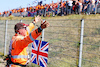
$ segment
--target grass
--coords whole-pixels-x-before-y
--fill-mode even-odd
[[[100,15],[99,14],[93,15],[76,15],[72,14],[74,15],[63,16],[49,17],[42,17],[42,19],[46,19],[50,24],[50,28],[49,26],[46,30],[45,28],[45,37],[44,35],[45,39],[44,40],[49,42],[50,43],[49,50],[48,67],[77,67],[78,63],[79,51],[80,32],[81,23],[80,22],[81,19],[85,19],[84,37],[84,42],[85,44],[83,46],[83,50],[84,50],[83,54],[83,58],[91,60],[98,62],[99,62],[99,59],[100,51],[98,51],[100,48],[97,46],[95,46],[96,45],[98,45],[100,40],[100,33],[99,28],[100,30],[100,25],[99,21],[97,21],[93,20],[94,19],[100,19]],[[9,44],[10,39],[12,35],[12,34],[9,32],[13,30],[13,24],[17,23],[18,21],[15,20],[26,20],[22,22],[28,23],[30,22],[35,18],[33,17],[17,17],[11,16],[9,17],[0,17],[0,20],[9,20],[8,33],[9,37],[7,45],[8,44]],[[83,60],[82,67],[89,67],[93,66],[92,67],[96,65],[96,67],[99,67],[99,64],[91,63]],[[98,55],[91,54],[87,53],[84,52],[86,51],[92,53],[97,53]],[[36,65],[32,64],[33,67],[39,67]],[[93,46],[91,45],[86,45],[88,44],[93,44],[95,45]],[[92,19],[91,21],[88,19]],[[11,22],[12,26],[10,24]]]
[[[71,15],[63,16],[59,16],[51,17],[53,16],[49,17],[42,17],[42,19],[99,19],[100,17],[100,15],[98,14],[94,15],[96,14],[86,15],[77,15],[73,14]],[[31,20],[35,18],[33,17],[15,17],[11,15],[12,16],[6,17],[0,17],[0,20]]]

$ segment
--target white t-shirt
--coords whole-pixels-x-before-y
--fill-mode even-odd
[[[69,1],[68,4],[68,6],[72,6],[73,1]]]
[[[91,0],[92,5],[96,4],[95,3],[95,0]]]
[[[81,1],[80,3],[79,1],[79,5],[82,5]]]
[[[25,7],[24,11],[26,12],[27,10]]]

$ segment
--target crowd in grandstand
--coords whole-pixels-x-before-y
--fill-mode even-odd
[[[44,5],[41,3],[40,2],[37,6],[33,6],[25,8],[13,9],[9,11],[5,11],[2,13],[0,13],[1,16],[10,16],[10,15],[19,13],[20,15],[18,16],[23,16],[23,15],[23,14],[25,11],[27,15],[24,15],[24,16],[27,16],[34,17],[34,15],[39,15],[44,17],[47,16],[53,16],[57,15],[58,16],[62,16],[72,14],[81,14],[81,13],[89,15],[90,14],[95,14],[95,12],[97,5],[97,1],[95,0],[83,0],[85,1],[79,0],[68,0],[66,1],[54,3],[52,0],[52,3],[48,4],[44,4]]]

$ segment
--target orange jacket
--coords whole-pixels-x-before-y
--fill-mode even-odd
[[[35,27],[33,23],[30,23],[28,27],[27,28],[27,35],[29,35],[34,27]]]
[[[28,55],[26,50],[29,43],[32,43],[41,33],[38,32],[38,29],[37,29],[31,33],[30,34],[29,36],[24,37],[18,34],[15,34],[12,39],[13,43],[12,41],[12,49],[11,54],[12,58],[11,56],[11,61],[15,63],[19,63],[25,65],[27,61],[28,56],[27,58]]]
[[[28,36],[34,27],[34,24],[32,23],[31,22],[27,28],[26,27],[27,31],[26,33],[27,33]],[[12,40],[11,40],[9,48],[9,54],[11,54],[11,48],[12,50],[11,44],[12,46]]]
[[[44,9],[44,6],[43,5],[39,8]]]
[[[27,50],[26,50],[29,43],[31,43],[42,33],[38,32],[38,29],[35,30],[30,33],[31,34],[27,33],[30,35],[25,36],[25,37],[21,35],[17,34],[15,34],[12,38],[12,44],[11,57],[12,55],[11,60],[13,63],[19,63],[23,65],[25,65],[28,59],[28,57]],[[32,29],[33,25],[32,28],[29,24],[30,29]]]

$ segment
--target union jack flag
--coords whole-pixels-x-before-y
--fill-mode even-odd
[[[43,67],[47,67],[47,63],[48,55],[48,51],[49,43],[44,41],[35,40],[32,44],[32,49],[31,58],[31,62],[41,66]]]

